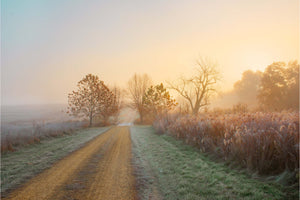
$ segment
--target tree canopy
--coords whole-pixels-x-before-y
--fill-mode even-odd
[[[177,104],[175,99],[172,99],[169,93],[163,85],[162,82],[161,84],[154,86],[152,86],[148,89],[143,98],[143,104],[145,108],[148,112],[152,119],[157,116],[160,116],[167,113],[170,110],[174,108]]]
[[[259,101],[263,107],[271,110],[294,109],[299,110],[299,65],[297,61],[294,61],[287,64],[284,62],[275,62],[268,66],[264,72],[261,81],[258,97]]]
[[[104,83],[104,82],[100,80],[98,76],[90,74],[87,74],[83,79],[78,82],[76,91],[72,91],[68,96],[68,105],[69,103],[68,112],[69,114],[78,117],[86,119],[87,117],[89,120],[89,125],[92,126],[93,120],[95,117],[100,118],[106,123],[108,117],[114,114],[119,109],[116,105],[116,97],[114,93],[110,91],[108,87]]]
[[[248,70],[243,72],[241,80],[235,82],[233,92],[237,94],[240,103],[249,104],[247,105],[255,104],[253,105],[257,104],[257,97],[259,90],[260,84],[261,82],[262,72],[258,71],[255,72],[251,70]]]

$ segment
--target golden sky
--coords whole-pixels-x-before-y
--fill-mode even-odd
[[[128,80],[134,73],[148,73],[155,83],[171,81],[182,75],[191,75],[195,66],[196,59],[201,56],[208,57],[218,62],[223,79],[220,85],[222,90],[230,90],[234,82],[240,79],[242,72],[248,69],[257,70],[262,70],[274,61],[286,61],[299,59],[299,0],[251,0],[246,1],[230,0],[195,1],[191,0],[183,1],[101,1],[65,0],[42,1],[2,0],[1,6],[1,99],[3,104],[67,103],[67,94],[73,90],[79,80],[89,73],[98,75],[105,83],[125,87]]]

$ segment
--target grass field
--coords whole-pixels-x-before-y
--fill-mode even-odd
[[[271,182],[265,182],[251,177],[245,173],[231,169],[222,162],[218,163],[215,162],[207,156],[199,152],[196,148],[186,145],[181,141],[177,140],[170,136],[166,135],[157,135],[152,127],[148,126],[131,127],[131,134],[133,145],[133,152],[135,160],[137,179],[137,183],[139,187],[139,194],[142,199],[164,199],[168,200],[183,199],[188,199],[192,200],[199,199],[286,199],[286,196],[281,185]]]
[[[157,132],[161,134],[167,133],[172,136],[183,141],[188,144],[196,147],[203,152],[213,154],[227,162],[236,162],[236,164],[251,171],[256,172],[262,175],[270,176],[271,175],[276,176],[285,173],[290,174],[290,178],[284,185],[292,185],[298,182],[296,177],[299,172],[299,113],[295,112],[250,112],[242,114],[223,114],[209,113],[196,116],[182,115],[176,114],[160,118],[154,122],[154,126]]]
[[[38,173],[51,166],[53,163],[79,148],[83,146],[87,142],[95,137],[109,129],[109,127],[105,127],[103,128],[92,128],[80,130],[75,133],[71,135],[66,135],[62,137],[51,138],[46,140],[42,140],[40,143],[27,146],[27,147],[22,148],[15,152],[11,152],[2,154],[1,161],[1,192],[2,194],[9,190],[17,187]]]

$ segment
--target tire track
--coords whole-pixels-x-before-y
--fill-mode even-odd
[[[87,144],[87,145],[58,162],[50,168],[32,179],[21,188],[11,193],[8,197],[2,199],[20,199],[24,200],[29,199],[33,200],[56,199],[84,199],[82,200],[91,199],[95,200],[100,199],[110,200],[108,199],[122,199],[127,200],[136,199],[135,180],[132,172],[131,159],[131,146],[130,133],[128,127],[115,127],[102,134]]]
[[[131,200],[136,199],[135,180],[133,177],[133,170],[131,164],[131,144],[130,133],[128,127],[122,127],[122,130],[116,142],[105,155],[103,159],[99,164],[99,169],[94,181],[91,184],[86,193],[84,197],[79,199],[90,199],[101,200],[99,199]]]

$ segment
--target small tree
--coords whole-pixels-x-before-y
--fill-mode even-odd
[[[102,107],[99,113],[99,114],[102,119],[104,124],[107,125],[110,117],[114,117],[114,121],[117,121],[117,117],[120,111],[121,107],[121,94],[120,90],[116,87],[113,88],[113,89],[105,94],[107,96],[101,100],[100,98],[100,101],[102,101]]]
[[[190,78],[181,78],[180,80],[181,82],[177,84],[173,84],[169,83],[171,89],[175,90],[190,104],[191,110],[194,115],[198,114],[200,108],[209,105],[210,96],[215,92],[215,85],[220,78],[220,73],[216,68],[216,64],[212,63],[207,59],[198,59],[197,62],[197,67],[196,72],[194,76]]]
[[[153,119],[157,116],[162,116],[163,114],[167,114],[168,111],[174,108],[177,104],[175,100],[176,99],[172,99],[168,91],[164,87],[162,83],[160,85],[152,86],[148,89],[143,98],[143,104],[146,109]]]
[[[151,85],[151,81],[150,77],[146,74],[142,75],[134,74],[134,75],[128,82],[128,89],[131,101],[131,102],[130,106],[134,109],[136,109],[139,114],[141,123],[143,123],[144,120],[145,110],[143,103],[143,96],[145,95],[147,88]]]
[[[67,113],[71,114],[70,115],[82,118],[89,118],[89,126],[92,126],[93,121],[94,117],[98,116],[102,116],[110,112],[105,109],[111,105],[111,100],[113,96],[104,82],[99,80],[98,76],[93,75],[88,73],[83,79],[78,82],[77,87],[78,87],[76,91],[72,91],[68,96],[68,103],[69,105]]]

